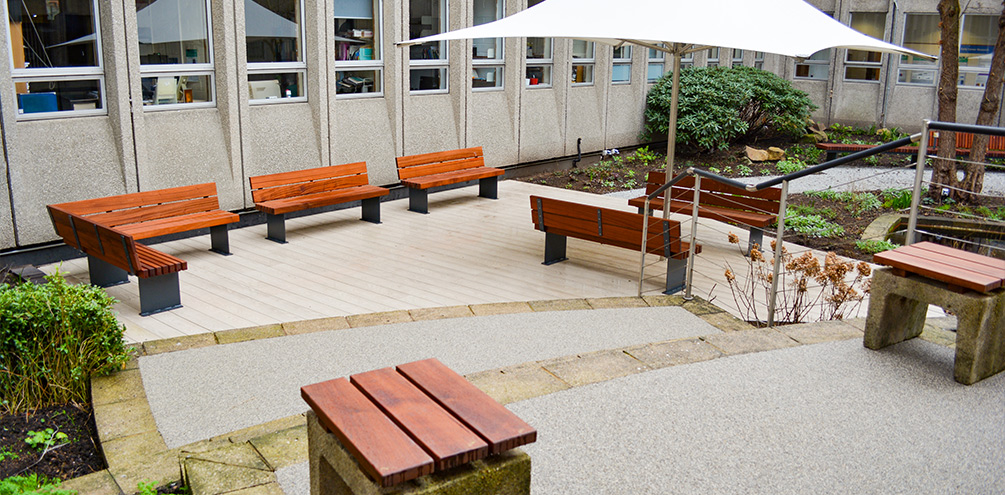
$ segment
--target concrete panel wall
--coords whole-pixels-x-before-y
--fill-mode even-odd
[[[639,134],[644,130],[644,114],[646,94],[651,86],[646,82],[647,72],[647,50],[641,47],[633,47],[632,56],[631,78],[629,84],[610,84],[609,88],[605,122],[606,126],[605,132],[606,136],[604,148],[614,148],[633,145],[639,142]]]

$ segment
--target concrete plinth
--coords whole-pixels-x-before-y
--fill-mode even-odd
[[[529,495],[531,466],[530,457],[519,449],[514,449],[451,469],[442,471],[385,489],[366,475],[352,455],[342,445],[336,436],[327,432],[320,424],[313,410],[307,412],[309,462],[311,495],[503,495]]]
[[[1005,370],[1005,289],[998,289],[986,294],[970,291],[959,293],[951,291],[943,283],[915,275],[904,277],[894,275],[891,268],[881,268],[874,271],[871,286],[870,300],[863,345],[871,349],[879,349],[920,335],[924,327],[927,304],[934,304],[957,316],[956,352],[953,378],[958,382],[969,385]]]

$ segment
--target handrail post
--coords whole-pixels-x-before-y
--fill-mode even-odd
[[[777,297],[778,287],[780,277],[781,259],[783,244],[783,240],[789,181],[786,180],[782,182],[782,189],[777,229],[775,242],[772,285],[768,303],[768,327],[774,326],[775,320],[775,309]],[[762,251],[763,253],[763,246],[761,246]]]
[[[692,289],[692,284],[696,246],[697,223],[699,212],[699,202],[701,175],[695,175],[695,182],[692,203],[692,213],[691,234],[689,242],[689,247],[687,264],[685,300],[693,300]],[[668,203],[665,203],[665,209],[668,209]]]
[[[916,167],[916,174],[913,192],[908,226],[904,244],[909,245],[915,241],[915,234],[917,223],[918,208],[920,203],[921,189],[927,157],[929,136],[929,120],[925,119],[923,122],[922,134],[920,140],[918,156]]]
[[[649,216],[650,208],[649,210],[650,198],[646,197],[643,209],[643,223],[640,260],[640,271],[638,285],[638,297],[642,297],[642,286],[644,275],[645,259],[648,235]]]

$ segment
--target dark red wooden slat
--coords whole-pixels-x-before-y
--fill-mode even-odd
[[[922,250],[953,258],[955,262],[962,263],[962,266],[973,271],[977,271],[982,269],[986,270],[989,275],[1005,279],[1005,260],[990,257],[926,241],[905,246],[918,250]]]
[[[489,396],[434,358],[396,366],[399,372],[489,443],[490,452],[494,454],[536,441],[537,431]]]
[[[315,413],[323,426],[338,438],[370,476],[384,487],[389,487],[433,472],[433,459],[417,445],[375,405],[344,377],[303,387],[300,394]]]
[[[384,368],[350,376],[350,381],[360,390],[420,446],[433,457],[437,471],[446,469],[486,457],[488,453],[488,444],[392,368]]]
[[[919,256],[911,254],[910,249],[906,252],[898,250],[903,248],[887,251],[874,255],[874,262],[890,266],[950,284],[985,293],[1002,285],[1002,279],[982,273],[971,272],[960,268],[953,264],[948,264],[933,260],[928,256]]]

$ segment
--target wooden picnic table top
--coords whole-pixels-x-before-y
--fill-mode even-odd
[[[930,242],[922,242],[875,254],[874,263],[887,265],[904,272],[916,274],[946,283],[953,289],[968,289],[983,293],[989,292],[1005,285],[1005,260],[998,259],[945,246]]]

